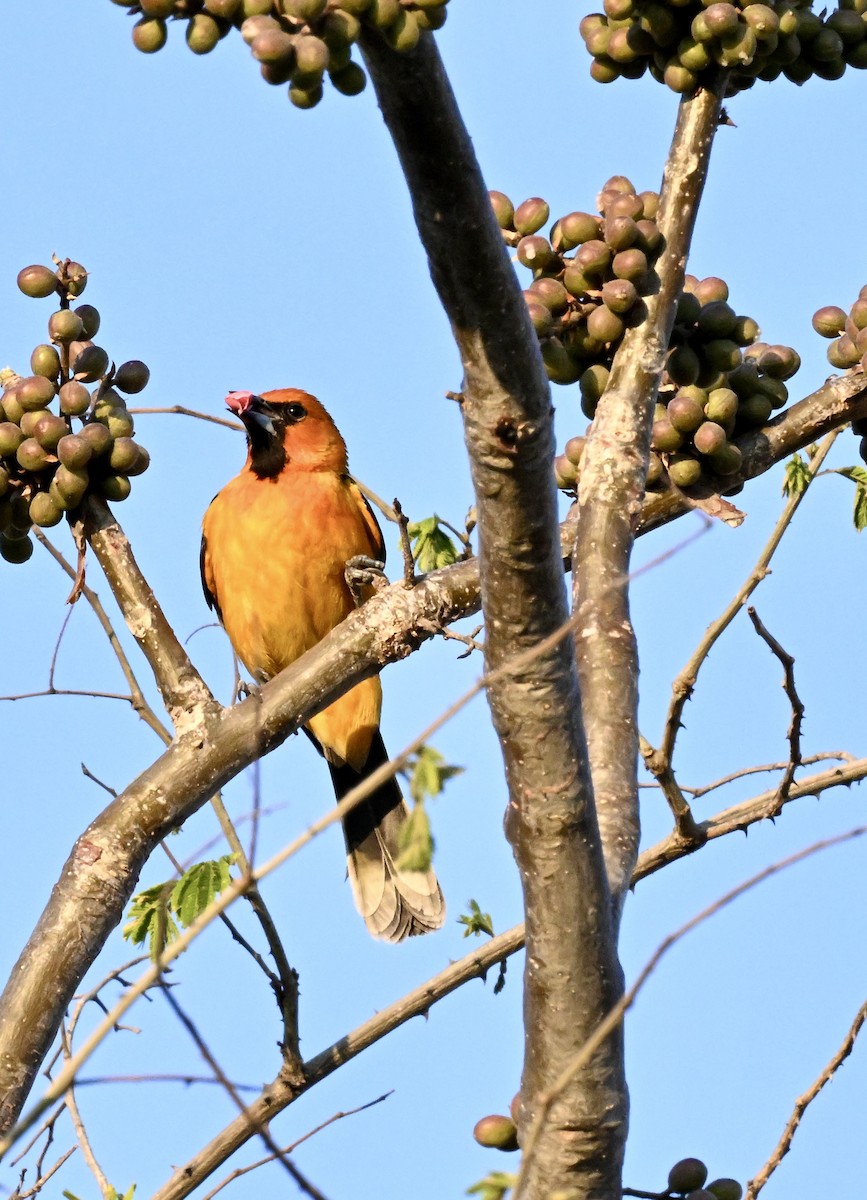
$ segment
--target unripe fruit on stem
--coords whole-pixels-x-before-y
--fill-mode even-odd
[[[30,360],[31,369],[34,374],[44,376],[52,381],[56,379],[60,370],[60,357],[55,346],[48,344],[43,344],[34,348]]]
[[[83,321],[74,311],[62,309],[52,314],[48,322],[48,330],[51,341],[59,343],[69,343],[81,339],[83,335]]]
[[[534,234],[546,224],[550,215],[549,205],[541,198],[533,197],[523,201],[514,211],[514,226],[517,232],[524,236]]]
[[[145,363],[139,360],[128,360],[120,365],[115,373],[113,384],[121,391],[128,394],[136,394],[142,391],[149,381],[150,372]]]
[[[55,272],[50,268],[39,265],[32,265],[22,269],[17,275],[17,285],[24,294],[32,298],[45,298],[56,292],[58,288],[58,280]]]
[[[143,18],[132,27],[132,39],[135,46],[140,52],[149,54],[157,52],[165,46],[168,34],[165,22],[160,19]]]
[[[717,1179],[707,1185],[706,1190],[712,1194],[718,1200],[741,1200],[743,1193],[743,1189],[739,1182],[733,1179],[725,1177]]]
[[[694,432],[693,440],[696,450],[705,455],[711,455],[720,450],[726,443],[726,433],[724,428],[716,422],[706,421]]]
[[[516,1127],[510,1117],[498,1115],[491,1115],[481,1118],[475,1125],[473,1135],[476,1141],[481,1145],[506,1151],[518,1150]]]
[[[87,389],[82,383],[75,381],[69,381],[60,387],[59,394],[60,410],[63,414],[79,416],[85,412],[90,404],[91,396]]]
[[[25,562],[33,555],[33,542],[27,537],[11,540],[4,536],[0,540],[0,555],[5,560],[11,563],[17,564]]]
[[[34,375],[23,379],[18,384],[15,390],[15,396],[25,412],[32,411],[45,407],[53,400],[56,388],[53,382],[41,375]]]
[[[707,1178],[708,1170],[705,1164],[697,1158],[686,1158],[678,1161],[671,1169],[668,1178],[668,1186],[671,1191],[684,1193],[702,1187]]]
[[[701,463],[690,454],[675,454],[668,460],[668,472],[672,483],[679,487],[688,487],[693,486],[699,482],[702,472]]]
[[[513,229],[514,215],[514,208],[511,201],[504,193],[497,191],[489,191],[489,197],[497,222],[501,229],[508,230]]]
[[[39,492],[31,499],[29,511],[31,519],[36,526],[47,528],[57,525],[62,518],[63,512],[62,508],[55,503],[47,493]]]
[[[121,502],[129,496],[131,489],[130,481],[125,475],[117,473],[105,476],[99,483],[100,490],[107,500],[114,502]]]
[[[188,23],[186,33],[186,41],[190,50],[197,55],[203,55],[212,51],[220,39],[222,31],[220,26],[215,19],[206,13],[202,12],[193,16]]]
[[[57,457],[63,465],[72,470],[79,470],[86,466],[93,454],[93,448],[87,439],[78,434],[67,434],[59,439],[56,449]]]

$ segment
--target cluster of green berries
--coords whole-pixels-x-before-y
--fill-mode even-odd
[[[769,0],[765,3],[688,0],[603,0],[604,12],[585,16],[579,31],[592,58],[590,73],[597,82],[607,83],[621,77],[638,78],[647,72],[677,93],[690,94],[721,69],[728,72],[727,92],[729,96],[752,86],[756,80],[772,81],[781,75],[800,86],[814,75],[827,79],[839,79],[848,67],[867,69],[867,0],[846,0],[835,11],[814,13],[809,0]]]
[[[609,379],[612,361],[627,328],[641,322],[647,313],[643,297],[656,286],[654,263],[663,242],[656,221],[659,198],[654,191],[637,192],[627,177],[609,178],[597,198],[597,212],[572,212],[554,222],[547,238],[538,233],[551,217],[548,204],[536,196],[515,207],[502,192],[491,192],[491,201],[506,242],[515,248],[518,261],[534,274],[524,295],[549,378],[556,383],[579,383],[583,414],[591,420]],[[724,490],[726,477],[737,474],[743,458],[733,439],[767,422],[773,410],[783,407],[789,398],[785,381],[799,369],[801,359],[790,347],[759,342],[759,324],[731,308],[727,283],[718,277],[700,279],[688,274],[679,300],[654,416],[648,485],[688,487],[710,482]],[[572,437],[553,465],[558,487],[572,493],[578,481],[584,437]]]
[[[833,340],[827,351],[827,358],[833,367],[843,370],[858,368],[867,374],[867,284],[860,289],[859,295],[847,313],[839,306],[826,306],[817,310],[812,319],[813,328],[822,336]],[[859,419],[852,422],[853,432],[860,438],[859,455],[867,464],[867,419]]]
[[[154,53],[166,45],[168,19],[186,21],[186,43],[195,54],[208,54],[233,28],[238,29],[260,66],[262,76],[270,85],[288,85],[291,103],[302,109],[314,107],[322,98],[325,75],[337,91],[348,96],[360,93],[367,83],[364,70],[351,54],[363,26],[377,30],[394,49],[405,54],[415,48],[423,31],[440,29],[445,21],[447,0],[136,0],[113,0],[139,17],[132,31],[134,44],[143,53]]]
[[[53,298],[59,306],[48,319],[48,341],[35,347],[30,358],[31,375],[22,377],[7,368],[0,375],[0,557],[17,564],[28,560],[34,548],[29,534],[33,525],[45,528],[58,524],[66,513],[74,512],[89,492],[117,502],[130,495],[130,477],[141,474],[149,464],[148,452],[134,440],[134,425],[123,396],[140,392],[148,382],[149,372],[144,363],[134,359],[115,367],[104,348],[93,341],[101,324],[99,311],[89,303],[71,307],[87,285],[87,274],[78,262],[56,260],[55,269],[37,264],[25,268],[18,274],[18,288],[32,298]]]

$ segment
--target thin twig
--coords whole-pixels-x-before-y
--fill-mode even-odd
[[[208,1076],[198,1076],[190,1074],[164,1073],[146,1074],[109,1075],[77,1078],[75,1084],[76,1088],[101,1085],[156,1083],[178,1083],[188,1086],[199,1084],[222,1086],[221,1080]],[[259,1085],[240,1083],[232,1080],[232,1087],[239,1092],[254,1092],[258,1093],[261,1089]]]
[[[65,615],[56,642],[52,656],[49,672],[48,691],[50,693],[54,691],[54,680],[57,660],[61,644],[73,613],[74,608],[70,606]]]
[[[680,783],[681,792],[689,794],[695,800],[738,780],[751,775],[785,770],[789,765],[788,761],[749,766],[732,772],[706,785],[698,787],[689,787]],[[855,761],[855,756],[847,751],[819,752],[801,759],[802,766],[812,765],[818,762],[832,760],[847,762]],[[659,784],[643,782],[639,786],[643,788],[658,788]]]
[[[758,1195],[790,1149],[795,1134],[806,1109],[819,1094],[853,1050],[856,1039],[867,1018],[867,1001],[859,1009],[842,1045],[807,1091],[797,1098],[792,1114],[774,1151],[766,1163],[754,1178],[748,1182],[744,1200],[754,1200]]]
[[[772,636],[760,619],[754,607],[749,605],[747,612],[755,629],[784,667],[784,680],[782,685],[792,707],[792,719],[787,733],[790,749],[789,760],[783,778],[778,785],[779,809],[785,804],[798,767],[802,765],[801,748],[801,730],[805,709],[797,692],[794,675],[794,658],[786,652],[777,639]]]
[[[38,1176],[32,1187],[23,1190],[16,1189],[13,1200],[27,1200],[38,1193],[48,1181],[64,1164],[79,1147],[73,1145],[60,1156],[53,1166],[43,1173],[39,1171]]]
[[[410,589],[415,585],[415,563],[408,531],[409,522],[397,498],[394,499],[393,508],[397,518],[403,566],[403,580],[405,588]]]
[[[129,413],[133,415],[152,414],[163,414],[182,415],[201,420],[238,431],[243,431],[243,426],[238,422],[225,418],[216,416],[212,414],[190,409],[181,405],[160,407],[136,407],[128,409]]]
[[[104,1200],[113,1200],[115,1193],[109,1182],[96,1157],[79,1110],[75,1094],[75,1087],[71,1085],[64,1098],[76,1138],[84,1159],[94,1178]],[[68,1059],[71,1053],[71,1046],[68,1033],[65,1027],[61,1024],[61,1042],[64,1059]]]
[[[251,1132],[258,1135],[270,1152],[270,1158],[279,1162],[298,1185],[300,1189],[314,1200],[327,1200],[320,1191],[306,1179],[273,1140],[267,1122],[251,1115],[250,1110],[236,1091],[194,1023],[184,1011],[168,986],[162,981],[162,992],[170,1007],[189,1033],[199,1051],[240,1111],[244,1119],[249,1121]]]
[[[143,721],[150,726],[165,744],[170,744],[171,735],[148,703],[141,687],[125,653],[112,623],[107,614],[96,592],[85,584],[81,592],[100,624],[117,659],[130,691],[132,707]],[[76,576],[76,571],[62,554],[39,528],[34,527],[33,534],[69,577],[74,580]]]
[[[390,1091],[373,1100],[349,1110],[337,1112],[323,1122],[283,1149],[280,1153],[287,1155],[291,1153],[299,1146],[332,1124],[338,1121],[366,1110],[386,1100],[394,1091]],[[204,1196],[201,1200],[211,1200],[219,1192],[231,1182],[270,1162],[274,1161],[276,1155],[272,1154],[246,1166],[235,1169],[228,1175],[213,1189]]]
[[[349,476],[359,489],[365,498],[382,513],[386,520],[395,524],[399,523],[398,515],[394,508],[390,505],[381,497],[355,476]]]
[[[233,823],[223,803],[221,794],[217,794],[210,800],[222,830],[235,856],[239,870],[252,881],[245,895],[262,929],[277,968],[276,974],[270,969],[265,961],[222,914],[223,920],[228,924],[236,940],[246,948],[266,973],[277,1001],[283,1024],[283,1051],[299,1070],[301,1065],[299,1025],[299,984],[297,971],[291,967],[276,925],[253,877],[252,866],[255,843],[251,837],[251,856],[247,856]],[[253,830],[258,824],[260,788],[257,776],[254,798],[256,802],[253,814]]]
[[[788,499],[768,541],[751,572],[723,612],[708,628],[691,657],[675,679],[660,747],[645,759],[655,777],[672,764],[676,740],[686,702],[692,695],[699,671],[716,642],[769,571],[769,565],[780,542],[809,488],[809,481],[816,473],[829,452],[840,431],[835,430],[827,435],[811,459],[807,484],[802,491]]]
[[[553,1103],[575,1077],[591,1060],[607,1039],[617,1029],[645,983],[668,951],[686,935],[745,893],[782,871],[822,851],[846,843],[867,833],[867,826],[860,826],[839,835],[819,841],[767,867],[727,892],[682,925],[662,941],[639,973],[635,982],[612,1009],[581,1049],[566,1066],[547,1093],[537,1097],[534,1116],[524,1139],[520,1169],[513,1191],[513,1200],[519,1200],[522,1186],[547,1114]]]
[[[117,798],[117,791],[105,783],[92,773],[88,767],[82,762],[80,766],[83,775],[95,783],[113,797]]]

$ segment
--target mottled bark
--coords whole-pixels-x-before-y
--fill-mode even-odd
[[[641,325],[627,330],[613,361],[610,380],[597,409],[583,457],[572,560],[577,656],[594,794],[617,921],[637,857],[640,832],[637,789],[638,739],[638,652],[629,610],[629,565],[635,530],[642,510],[653,408],[683,282],[686,260],[708,166],[711,144],[719,119],[722,83],[681,102],[662,187],[658,223],[665,242],[655,268],[659,286],[646,298],[646,315]]]
[[[404,171],[434,283],[449,318],[464,368],[462,411],[477,503],[481,591],[488,667],[494,669],[558,631],[568,619],[552,472],[553,444],[552,409],[537,342],[469,140],[432,38],[424,38],[415,53],[398,56],[374,35],[364,38],[365,58]],[[488,687],[489,704],[503,753],[510,796],[505,828],[516,857],[524,892],[527,946],[524,1001],[525,1047],[522,1124],[531,1120],[538,1098],[622,993],[622,981],[580,715],[580,699],[571,638],[560,638]],[[576,1197],[618,1198],[628,1108],[620,1033],[613,1036],[552,1108],[522,1194],[534,1200],[558,1189],[572,1188]]]

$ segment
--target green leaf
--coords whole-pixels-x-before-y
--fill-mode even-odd
[[[178,935],[181,928],[187,928],[230,882],[229,868],[233,860],[232,854],[194,865],[177,880],[154,885],[133,897],[122,933],[125,939],[138,946],[148,940],[150,956],[155,959]]]
[[[458,558],[458,551],[452,540],[441,526],[439,517],[435,514],[418,522],[408,523],[407,532],[413,544],[413,558],[420,571],[424,573],[453,564]]]
[[[808,465],[799,454],[795,454],[786,465],[782,492],[788,498],[802,494],[810,483],[812,476]]]
[[[447,764],[443,756],[432,747],[422,746],[413,760],[408,764],[408,768],[404,773],[408,778],[410,795],[418,804],[428,797],[435,797],[441,794],[444,784],[450,779],[463,772],[463,767]]]
[[[169,907],[170,885],[165,883],[155,885],[139,893],[132,899],[128,914],[128,919],[122,930],[123,937],[135,945],[141,945],[147,940],[151,957],[156,959],[162,951],[179,933],[178,927],[171,915]]]
[[[396,863],[399,870],[417,871],[424,872],[430,868],[434,847],[428,815],[422,802],[417,801],[401,828],[399,837],[400,851]]]
[[[465,925],[464,937],[477,936],[484,933],[493,938],[494,932],[491,915],[481,910],[479,905],[473,898],[468,901],[470,912],[462,915],[458,918],[459,923]]]
[[[867,469],[863,466],[854,466],[850,467],[837,469],[836,473],[850,479],[855,485],[855,494],[853,518],[856,531],[860,532],[867,528]]]
[[[227,855],[215,860],[211,860],[196,864],[187,870],[174,886],[171,893],[170,905],[183,927],[189,926],[230,882],[229,868],[232,861],[232,855]]]
[[[467,1189],[466,1195],[478,1195],[481,1200],[503,1200],[507,1192],[513,1188],[518,1177],[514,1174],[497,1171],[489,1173],[486,1177]]]

